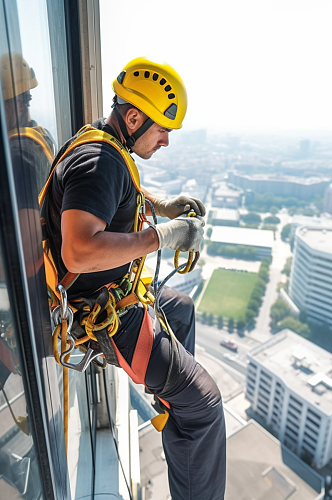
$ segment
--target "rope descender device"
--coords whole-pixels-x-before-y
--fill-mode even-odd
[[[200,256],[200,252],[191,252],[190,250],[186,266],[185,265],[184,269],[182,265],[180,270],[179,267],[179,258],[180,252],[181,251],[177,250],[174,255],[174,268],[178,270],[176,271],[180,274],[186,274],[189,272],[193,271],[198,261]],[[196,217],[197,214],[192,210],[191,210],[187,213],[187,217]],[[194,259],[194,254],[195,253],[195,257]]]

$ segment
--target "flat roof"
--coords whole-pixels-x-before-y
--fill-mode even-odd
[[[296,233],[307,245],[313,249],[321,251],[332,255],[332,228],[317,228],[311,227],[308,225],[299,228]]]
[[[332,415],[332,354],[320,347],[290,330],[285,329],[275,335],[270,339],[249,352],[249,356],[257,360],[271,372],[281,379],[287,387],[321,411],[328,415]]]
[[[217,242],[227,244],[254,246],[257,247],[272,248],[274,244],[274,236],[273,231],[265,230],[253,229],[236,227],[220,226],[213,227],[213,228],[210,240],[213,242]]]
[[[244,500],[288,500],[315,500],[322,491],[322,478],[318,474],[254,421],[250,420],[246,426],[240,429],[227,439],[227,467],[225,500],[239,499]]]
[[[225,220],[232,221],[238,221],[239,219],[239,211],[236,209],[222,208],[218,208],[216,209],[212,209],[212,218],[215,219]]]
[[[305,185],[311,185],[319,183],[326,183],[331,181],[331,177],[324,177],[312,176],[307,178],[303,178],[295,176],[291,176],[274,174],[243,174],[237,171],[234,171],[234,174],[240,177],[246,178],[251,180],[255,180],[260,181],[258,180],[277,182],[286,182]]]

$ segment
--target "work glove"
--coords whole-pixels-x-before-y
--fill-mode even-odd
[[[185,215],[174,219],[171,221],[153,226],[157,233],[159,241],[159,249],[166,247],[184,252],[188,251],[192,251],[196,252],[199,251],[204,232],[203,228],[205,224],[203,218],[199,217],[188,217]]]
[[[171,219],[174,219],[184,213],[191,209],[195,211],[196,215],[203,217],[205,216],[206,212],[205,206],[199,199],[186,196],[183,195],[173,199],[165,199],[157,198],[153,203],[156,214],[162,217],[167,217]]]

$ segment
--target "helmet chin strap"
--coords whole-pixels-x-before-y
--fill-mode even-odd
[[[149,117],[144,123],[135,133],[130,136],[129,135],[128,131],[122,116],[117,107],[117,101],[113,106],[114,111],[120,127],[123,136],[125,140],[125,146],[131,150],[135,143],[155,122]]]

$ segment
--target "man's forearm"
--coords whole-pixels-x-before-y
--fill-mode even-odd
[[[159,245],[157,233],[154,229],[150,228],[143,231],[135,233],[115,233],[103,231],[99,231],[87,240],[78,241],[74,244],[66,245],[66,241],[63,241],[62,250],[62,258],[68,270],[75,273],[85,273],[102,271],[115,268],[128,263],[137,258],[157,250]]]

